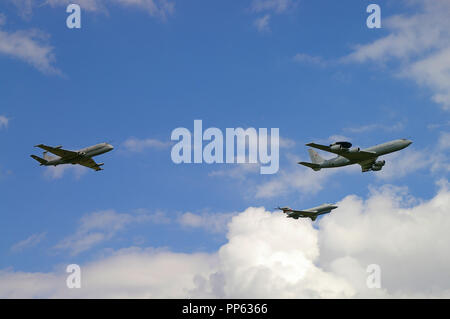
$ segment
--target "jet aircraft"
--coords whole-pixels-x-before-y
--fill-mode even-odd
[[[73,151],[64,149],[60,146],[52,147],[41,144],[34,146],[45,150],[43,153],[43,158],[39,157],[35,155],[31,155],[32,158],[39,162],[41,166],[55,166],[63,164],[77,164],[93,169],[96,171],[104,170],[100,167],[105,163],[97,163],[91,158],[93,157],[110,151],[114,149],[114,147],[107,143],[101,143],[93,146],[87,147],[79,150]],[[50,156],[46,154],[49,152],[54,154],[58,156]]]
[[[380,171],[385,164],[385,160],[376,161],[379,156],[398,151],[407,147],[413,142],[407,139],[406,139],[398,139],[361,150],[358,146],[352,148],[352,144],[348,142],[336,142],[328,146],[312,143],[305,144],[308,146],[339,155],[334,158],[326,160],[322,158],[319,154],[312,149],[308,149],[308,150],[312,163],[304,162],[299,162],[297,163],[311,168],[315,171],[318,171],[323,168],[327,168],[340,167],[354,164],[358,164],[361,166],[362,172],[373,171]]]
[[[277,209],[282,210],[282,212],[288,215],[285,217],[297,219],[300,218],[309,218],[313,221],[315,221],[318,216],[321,215],[330,213],[335,208],[339,207],[333,204],[322,204],[322,205],[308,209],[304,210],[294,210],[288,207],[277,207]]]

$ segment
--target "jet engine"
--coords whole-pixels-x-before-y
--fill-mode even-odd
[[[356,153],[360,151],[360,148],[359,147],[355,147],[350,149],[347,151],[351,153]]]
[[[78,155],[80,156],[84,156],[87,154],[84,152],[78,152]]]
[[[385,161],[383,160],[381,161],[377,161],[373,164],[371,169],[374,171],[380,171],[385,164]]]

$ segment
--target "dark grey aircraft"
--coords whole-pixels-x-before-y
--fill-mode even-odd
[[[321,215],[330,213],[335,208],[339,207],[333,204],[322,204],[322,205],[308,209],[304,210],[294,210],[288,207],[277,207],[277,209],[282,210],[282,212],[288,215],[285,217],[297,219],[300,218],[309,218],[313,221],[315,221],[318,216]]]
[[[93,157],[110,151],[114,149],[114,147],[107,143],[101,143],[96,145],[85,148],[79,150],[73,151],[62,149],[62,146],[52,147],[41,144],[34,146],[44,149],[43,158],[41,158],[35,155],[31,155],[32,158],[39,162],[41,166],[55,166],[63,164],[78,164],[98,171],[102,170],[101,166],[105,163],[97,163],[91,158]],[[48,152],[52,153],[58,156],[51,156],[47,155],[47,151]]]
[[[371,171],[380,171],[385,164],[385,160],[377,161],[379,156],[391,153],[408,147],[413,142],[406,139],[398,139],[361,150],[359,147],[352,148],[352,144],[348,142],[336,142],[328,146],[313,143],[305,144],[308,146],[316,148],[325,151],[339,155],[337,157],[327,160],[324,159],[312,149],[308,149],[308,150],[312,163],[304,162],[299,162],[297,163],[311,168],[316,171],[318,171],[323,168],[327,168],[340,167],[354,164],[358,164],[362,167],[362,172]]]

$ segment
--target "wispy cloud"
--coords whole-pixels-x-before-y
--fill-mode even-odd
[[[44,232],[42,233],[34,234],[27,238],[15,244],[11,247],[11,251],[15,252],[19,252],[27,248],[30,248],[35,246],[41,242],[43,240],[44,240],[47,234],[48,233]]]
[[[395,76],[411,79],[418,84],[428,88],[433,92],[432,99],[436,103],[441,104],[444,109],[450,110],[450,18],[450,2],[443,0],[425,0],[410,2],[420,6],[419,12],[411,15],[397,15],[384,19],[383,23],[389,34],[368,44],[356,46],[353,52],[344,58],[344,62],[362,62],[374,61],[380,63],[399,62],[399,68],[394,68]]]
[[[102,12],[106,14],[108,5],[115,4],[124,7],[136,8],[146,12],[151,16],[164,20],[169,16],[173,14],[175,7],[174,1],[164,0],[79,0],[75,2],[84,10],[92,12]],[[57,7],[66,6],[74,1],[70,0],[47,0],[41,3],[37,3],[37,1],[27,0],[11,0],[17,7],[21,16],[27,19],[31,17],[34,8],[38,6],[47,5],[53,7]]]
[[[271,30],[270,29],[269,26],[270,17],[272,17],[268,14],[254,20],[254,24],[258,31],[262,32]]]
[[[49,179],[53,179],[53,180],[62,178],[67,172],[72,172],[74,176],[77,180],[81,178],[83,175],[87,173],[89,169],[85,167],[79,165],[75,165],[65,164],[64,165],[52,166],[47,166],[45,172],[44,171],[44,176]]]
[[[48,44],[49,35],[36,29],[28,30],[14,31],[10,32],[0,29],[0,54],[8,56],[26,62],[45,74],[62,74],[54,65],[55,59],[54,48]]]
[[[7,116],[0,115],[0,129],[5,128],[7,128],[9,123],[9,118],[5,117]]]
[[[400,122],[391,125],[379,124],[370,124],[359,126],[344,128],[344,132],[345,131],[353,133],[361,133],[368,132],[376,130],[380,130],[388,132],[396,131],[400,131],[404,129],[404,123]]]
[[[226,231],[228,223],[230,222],[233,216],[237,215],[237,213],[209,213],[195,214],[190,212],[186,212],[180,216],[177,221],[181,225],[185,227],[192,228],[201,228],[209,232],[216,233],[222,233]]]

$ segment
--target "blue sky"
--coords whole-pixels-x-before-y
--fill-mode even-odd
[[[439,188],[436,181],[448,178],[450,79],[431,67],[420,67],[432,54],[446,54],[448,37],[424,46],[420,27],[406,28],[394,18],[400,15],[415,22],[424,14],[435,14],[429,1],[376,1],[382,9],[382,29],[368,29],[366,7],[371,1],[162,1],[140,1],[134,6],[125,1],[107,2],[88,0],[82,3],[82,29],[66,28],[65,0],[39,5],[34,2],[10,0],[0,4],[0,117],[0,142],[3,152],[0,162],[0,269],[24,272],[52,272],[69,263],[92,263],[113,251],[131,247],[163,248],[176,253],[213,253],[227,242],[226,221],[249,207],[262,207],[270,211],[278,205],[306,208],[326,202],[338,202],[350,194],[368,199],[371,190],[387,184],[407,188],[415,203],[432,199]],[[202,119],[204,127],[280,128],[280,136],[290,144],[280,149],[280,172],[265,176],[237,165],[175,164],[170,159],[170,133],[179,126],[192,130],[195,119]],[[305,144],[312,141],[327,143],[343,137],[360,147],[368,147],[391,139],[408,138],[415,142],[403,153],[391,156],[382,172],[361,173],[359,167],[330,172],[313,172],[294,163],[308,159]],[[104,141],[114,144],[115,150],[98,158],[106,170],[97,172],[72,167],[56,170],[40,167],[28,155],[41,153],[34,145],[42,143],[76,149]],[[101,238],[78,251],[79,240],[95,232],[96,226],[83,230],[83,217],[91,223],[97,211],[112,227],[98,227]],[[402,37],[408,30],[414,35],[410,43],[414,49],[400,48]],[[141,150],[126,145],[131,138],[142,144]],[[378,46],[380,39],[387,39],[385,46]],[[192,222],[187,212],[199,217]],[[160,11],[148,9],[153,2]],[[11,50],[10,43],[23,44]],[[163,9],[168,2],[173,9]]]

